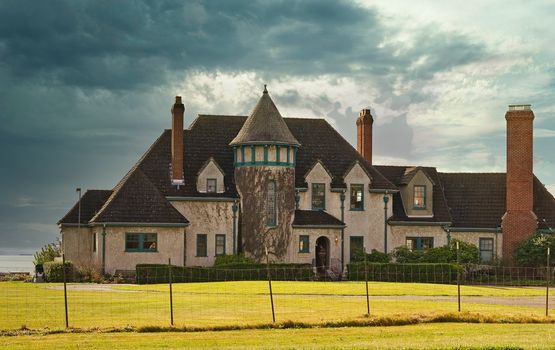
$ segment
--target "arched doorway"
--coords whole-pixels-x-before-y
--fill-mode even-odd
[[[327,237],[321,236],[316,241],[315,257],[316,265],[318,273],[324,274],[329,268],[330,254],[330,242]]]

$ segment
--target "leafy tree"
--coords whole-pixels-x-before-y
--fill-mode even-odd
[[[46,262],[54,261],[55,256],[56,257],[60,257],[61,253],[59,248],[57,244],[53,243],[49,243],[41,248],[41,250],[36,252],[34,255],[34,264],[37,265],[42,265]]]
[[[515,260],[518,265],[523,266],[545,266],[546,264],[547,247],[551,247],[552,256],[555,251],[555,236],[552,234],[536,233],[530,238],[522,242],[517,248],[515,252]],[[554,259],[551,259],[551,264],[555,265]]]

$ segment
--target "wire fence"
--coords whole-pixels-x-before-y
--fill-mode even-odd
[[[250,269],[210,268],[187,268],[168,265],[149,266],[147,270],[137,272],[135,283],[121,284],[0,282],[0,329],[34,328],[89,327],[119,327],[162,326],[213,327],[290,321],[316,323],[364,318],[368,315],[380,317],[414,316],[463,311],[475,312],[485,315],[526,316],[546,316],[552,311],[555,300],[548,292],[553,278],[553,269],[543,268],[502,267],[478,265],[414,264],[362,264],[349,264],[348,281],[330,281],[328,275],[318,273],[326,268],[280,268],[271,264],[263,268]]]

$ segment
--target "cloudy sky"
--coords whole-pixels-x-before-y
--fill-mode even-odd
[[[357,111],[370,106],[375,117],[375,163],[436,166],[442,171],[504,171],[505,162],[505,112],[509,103],[532,103],[535,114],[535,174],[555,193],[555,67],[555,33],[552,22],[555,5],[546,1],[445,1],[243,1],[4,1],[0,3],[0,254],[30,252],[58,237],[55,223],[76,200],[75,187],[109,189],[123,176],[165,127],[170,128],[170,108],[174,95],[182,95],[186,106],[186,123],[190,123],[197,113],[248,114],[260,95],[265,82],[283,116],[325,118],[354,144]]]

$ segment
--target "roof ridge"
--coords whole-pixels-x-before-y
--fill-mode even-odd
[[[108,198],[104,204],[98,211],[88,222],[94,222],[106,209],[109,205],[115,198],[117,196],[121,189],[134,172],[138,169],[141,164],[146,158],[147,156],[161,140],[164,135],[167,131],[165,129],[162,133],[145,152],[128,172],[124,176],[112,190],[113,191],[109,198]],[[147,177],[145,173],[145,177]]]

